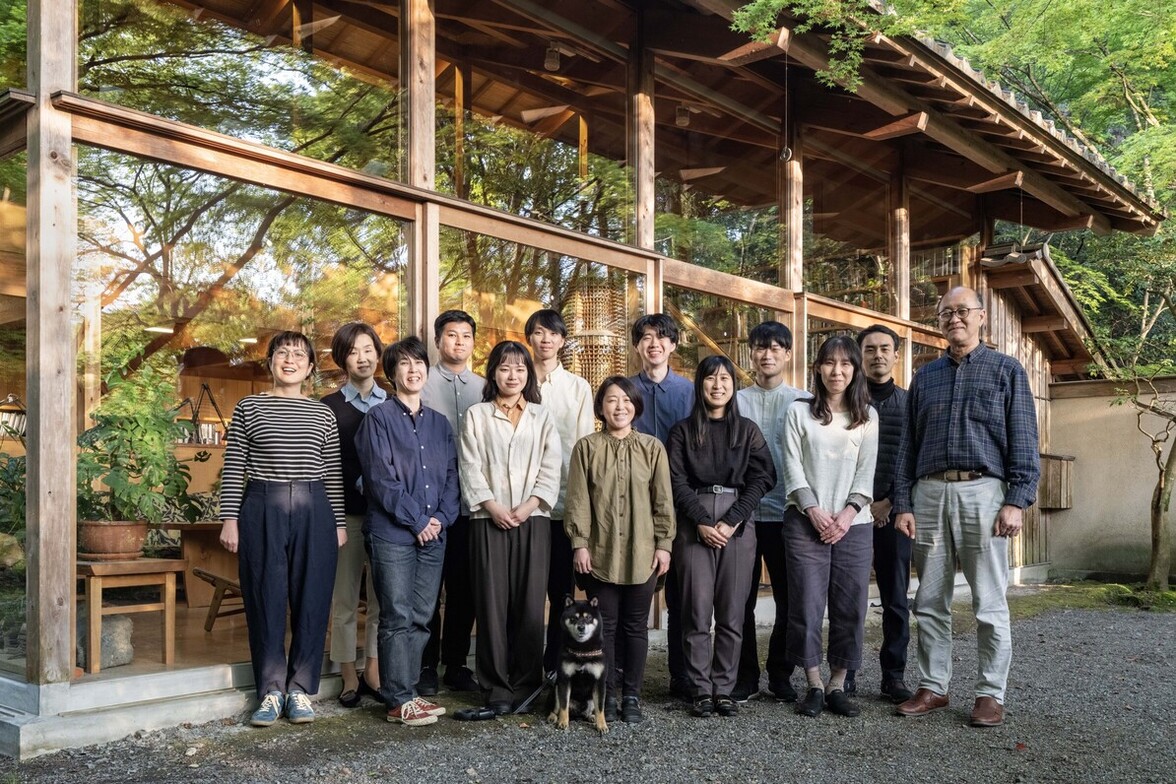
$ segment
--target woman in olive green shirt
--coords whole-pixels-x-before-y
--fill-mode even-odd
[[[621,693],[621,719],[632,724],[643,720],[639,700],[648,648],[647,616],[658,580],[668,569],[675,528],[668,458],[660,440],[633,430],[632,423],[643,412],[642,396],[632,381],[622,376],[607,377],[594,398],[594,412],[606,429],[580,439],[573,449],[569,470],[564,525],[574,550],[573,567],[589,596],[597,600],[602,615],[608,686],[605,710],[608,721],[616,719],[615,668],[619,654],[624,675]]]

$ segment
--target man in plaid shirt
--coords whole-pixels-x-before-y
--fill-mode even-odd
[[[950,347],[945,355],[918,370],[907,396],[907,426],[900,445],[894,488],[895,527],[915,540],[915,563],[920,582],[915,598],[918,638],[919,687],[912,698],[898,706],[899,715],[920,716],[947,706],[951,669],[951,607],[957,558],[972,592],[977,626],[978,668],[972,726],[997,726],[1003,722],[1003,702],[1012,649],[1006,593],[1008,580],[1008,541],[1021,531],[1023,510],[1034,502],[1040,472],[1035,405],[1026,372],[1017,360],[985,346],[979,336],[987,315],[976,291],[960,286],[949,291],[940,301],[937,318]]]

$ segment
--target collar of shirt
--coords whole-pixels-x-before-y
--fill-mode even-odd
[[[510,420],[513,425],[517,426],[520,421],[527,406],[526,402],[521,395],[514,404],[509,406],[504,406],[500,399],[495,399],[494,403],[496,415],[501,414]]]
[[[358,389],[348,381],[341,389],[344,400],[359,410],[365,412],[385,401],[387,397],[386,391],[377,384],[374,384],[369,395],[366,399],[362,397]]]
[[[666,376],[659,382],[654,382],[644,369],[639,372],[638,377],[644,385],[651,387],[656,387],[663,391],[667,391],[666,383],[670,378],[673,371],[667,368]]]
[[[967,354],[958,359],[947,349],[946,354],[950,362],[957,366],[964,363],[970,363],[976,360],[983,360],[984,354],[988,349],[985,343],[981,342]]]
[[[475,375],[471,369],[467,366],[461,373],[455,373],[439,363],[432,368],[437,372],[446,380],[452,382],[459,379],[463,384],[467,384],[471,382]]]
[[[561,374],[566,372],[561,363],[557,362],[556,366],[550,371],[549,371],[544,379],[540,384],[540,386],[555,382]]]
[[[398,407],[402,414],[410,417],[414,416],[418,417],[423,414],[425,407],[422,403],[415,412],[411,410],[396,396],[391,396],[390,400]]]

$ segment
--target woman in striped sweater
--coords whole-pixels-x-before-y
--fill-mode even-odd
[[[221,542],[226,549],[239,554],[239,576],[244,600],[253,670],[260,706],[250,719],[254,726],[271,726],[283,712],[291,723],[308,723],[315,719],[309,696],[318,691],[338,548],[346,542],[341,465],[335,416],[325,404],[305,397],[301,388],[315,366],[315,350],[305,334],[286,331],[271,338],[266,359],[274,380],[271,392],[244,397],[235,407],[227,436],[220,500]],[[285,646],[287,606],[290,611],[292,634],[288,658]]]

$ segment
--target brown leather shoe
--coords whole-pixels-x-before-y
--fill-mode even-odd
[[[950,699],[945,695],[939,695],[927,688],[918,688],[913,697],[897,706],[896,711],[898,715],[911,717],[925,715],[931,712],[947,707]]]
[[[976,699],[971,715],[970,724],[974,727],[993,727],[1000,726],[1003,722],[1003,705],[992,696],[981,696]]]

